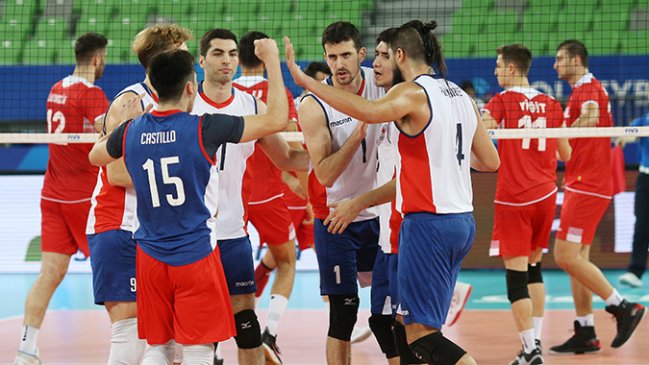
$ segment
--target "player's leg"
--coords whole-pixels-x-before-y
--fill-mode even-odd
[[[276,267],[276,263],[274,259],[270,250],[266,250],[262,258],[255,269],[255,281],[257,288],[255,295],[256,298],[260,298],[270,278],[271,273]]]
[[[543,248],[538,247],[530,256],[528,267],[528,290],[532,303],[532,316],[534,327],[534,336],[536,345],[540,352],[542,352],[541,338],[546,294],[545,287],[543,282],[541,261],[543,250]]]
[[[634,211],[636,219],[634,226],[634,230],[632,248],[629,265],[626,273],[619,277],[620,283],[634,287],[642,287],[642,281],[641,279],[646,269],[647,265],[649,242],[649,175],[644,173],[638,173],[636,184],[636,188],[634,206]]]
[[[382,352],[386,357],[388,364],[393,365],[398,365],[400,362],[395,344],[395,340],[392,330],[393,321],[392,310],[392,297],[390,292],[388,255],[379,250],[377,255],[372,274],[372,282],[370,298],[371,302],[371,315],[368,321],[371,329],[377,341]]]
[[[264,364],[264,352],[262,344],[261,329],[256,313],[254,311],[254,294],[242,294],[230,295],[236,328],[236,334],[235,339],[238,349],[238,360],[240,364],[246,364],[257,365]]]

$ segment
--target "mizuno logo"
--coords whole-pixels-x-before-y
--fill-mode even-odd
[[[344,305],[348,306],[349,305],[356,305],[356,298],[344,298]]]
[[[247,322],[241,323],[241,329],[244,330],[252,328],[251,320]]]

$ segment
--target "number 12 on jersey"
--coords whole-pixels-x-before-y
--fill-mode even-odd
[[[169,165],[173,164],[177,164],[180,162],[178,156],[174,156],[170,157],[164,157],[160,159],[160,163],[162,175],[163,184],[169,185],[171,184],[175,185],[177,193],[177,197],[175,197],[171,194],[166,194],[165,196],[169,205],[174,206],[179,206],[185,203],[185,198],[184,185],[181,178],[176,176],[170,176],[169,171]],[[155,208],[160,207],[160,198],[156,178],[154,161],[148,158],[142,167],[147,173],[150,190],[152,205]]]
[[[518,124],[518,128],[546,128],[546,117],[540,117],[533,120],[530,115],[526,115],[519,119]],[[537,147],[538,151],[546,151],[546,138],[539,138]],[[522,149],[529,150],[530,146],[531,138],[523,138],[522,141]]]

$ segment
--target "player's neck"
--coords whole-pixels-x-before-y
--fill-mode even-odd
[[[87,65],[76,65],[72,75],[74,76],[81,77],[88,81],[88,82],[93,83],[95,82],[95,69],[93,66]]]
[[[241,66],[241,77],[259,76],[263,77],[265,69],[264,68],[263,64],[257,67],[251,68]]]
[[[143,82],[149,89],[151,92],[157,96],[157,93],[152,85],[148,75],[146,75],[145,80]]]
[[[433,74],[433,72],[429,65],[421,64],[404,63],[401,70],[404,80],[409,81],[413,81],[417,76],[427,74]]]
[[[507,89],[516,88],[514,87],[521,88],[530,88],[530,84],[528,78],[523,76],[513,78],[512,82],[505,88]]]
[[[232,95],[232,80],[225,83],[211,82],[206,78],[202,84],[202,89],[204,94],[212,101],[216,103],[222,103],[228,100]]]
[[[571,87],[574,87],[578,81],[582,79],[585,75],[589,73],[588,69],[586,68],[581,67],[577,68],[575,73],[571,76],[570,80],[567,80]]]

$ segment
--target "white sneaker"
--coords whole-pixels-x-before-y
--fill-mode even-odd
[[[459,318],[467,302],[472,290],[472,285],[458,281],[455,286],[451,303],[446,319],[445,324],[447,326],[451,326],[455,324]]]
[[[368,327],[364,327],[354,326],[350,341],[352,344],[355,343],[361,342],[367,339],[371,336],[372,333],[370,328]]]
[[[618,280],[622,284],[637,288],[638,287],[642,287],[643,283],[641,279],[634,274],[630,272],[626,272],[626,273],[620,276]]]
[[[38,356],[38,351],[36,355],[30,354],[27,353],[19,350],[17,353],[13,363],[13,365],[43,365],[43,363]]]

